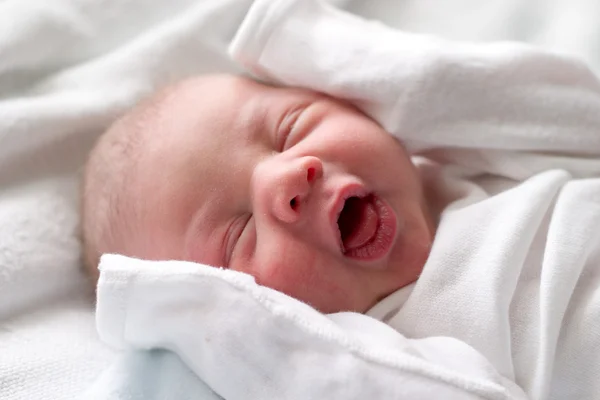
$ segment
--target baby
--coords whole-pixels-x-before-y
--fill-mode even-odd
[[[600,84],[596,75],[576,60],[521,45],[506,43],[484,45],[453,43],[400,32],[341,13],[318,1],[264,1],[257,1],[230,46],[232,57],[258,76],[290,85],[316,88],[353,101],[386,129],[345,103],[309,91],[268,87],[241,78],[214,76],[195,79],[170,87],[126,116],[101,139],[88,163],[84,196],[84,228],[88,266],[94,272],[100,253],[112,252],[148,259],[185,259],[250,273],[258,283],[285,293],[327,313],[344,310],[366,312],[372,319],[348,312],[360,334],[378,343],[381,336],[367,330],[383,321],[417,350],[410,355],[433,361],[433,377],[475,394],[469,398],[510,398],[505,391],[524,393],[528,399],[598,399],[600,388],[600,124]],[[415,168],[408,154],[424,156],[431,164]],[[490,364],[470,363],[474,351]],[[502,389],[487,397],[480,394],[490,388]]]
[[[362,329],[378,319],[413,341],[418,351],[454,373],[453,364],[478,353],[496,370],[489,379],[487,367],[473,367],[485,383],[523,392],[533,398],[597,399],[600,298],[600,236],[594,234],[600,221],[600,159],[584,155],[598,150],[596,130],[577,130],[568,113],[560,119],[570,136],[537,136],[528,134],[532,116],[518,114],[508,126],[488,121],[489,115],[510,115],[511,109],[492,109],[482,115],[469,113],[460,127],[476,148],[444,146],[445,133],[456,143],[453,129],[459,110],[429,118],[442,127],[433,138],[441,143],[420,153],[432,162],[417,168],[399,141],[351,105],[308,90],[270,87],[244,78],[218,75],[190,79],[163,90],[125,116],[104,134],[91,154],[84,177],[83,222],[87,266],[94,276],[101,253],[118,253],[138,258],[187,260],[249,273],[261,284],[305,302],[324,313],[352,310],[374,317],[357,320]],[[405,119],[395,126],[392,119],[390,131],[413,149]],[[520,151],[485,148],[498,135]],[[510,97],[521,89],[518,80],[515,86],[488,95]],[[581,151],[548,151],[562,140],[564,147],[579,146]],[[395,100],[380,104],[379,115],[398,106]],[[540,90],[563,88],[547,77]]]
[[[103,135],[90,156],[85,175],[83,206],[84,253],[89,272],[96,277],[99,257],[104,253],[117,253],[145,259],[179,259],[221,267],[252,274],[258,282],[307,303],[322,312],[351,311],[364,312],[391,293],[417,280],[433,242],[434,225],[417,171],[401,144],[372,120],[348,104],[308,90],[270,87],[241,77],[216,75],[190,79],[165,89],[127,114]]]

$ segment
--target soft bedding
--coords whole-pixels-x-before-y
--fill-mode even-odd
[[[161,85],[194,74],[217,71],[234,72],[243,70],[227,56],[226,49],[250,6],[251,1],[173,1],[169,2],[57,0],[53,2],[6,0],[0,3],[0,355],[0,398],[12,399],[51,398],[62,399],[81,398],[83,391],[98,387],[101,371],[131,371],[130,365],[145,365],[145,358],[158,357],[169,363],[179,362],[169,354],[159,352],[116,361],[114,350],[99,341],[95,333],[92,296],[79,266],[78,221],[78,171],[94,139],[111,121],[139,99]],[[457,39],[484,40],[511,39],[522,40],[576,54],[593,66],[599,66],[597,4],[592,1],[557,1],[541,4],[504,1],[485,2],[453,1],[440,6],[438,2],[336,1],[341,6],[400,28],[430,32]],[[180,375],[181,379],[191,379],[190,375]],[[206,397],[210,391],[203,385]]]
[[[305,399],[338,398],[342,399],[387,398],[425,399],[438,397],[450,400],[489,399],[525,399],[519,388],[495,372],[487,360],[460,341],[449,338],[406,339],[386,325],[357,313],[320,314],[310,307],[276,291],[257,285],[249,275],[196,264],[174,261],[152,262],[105,254],[102,260],[98,296],[97,320],[100,337],[115,348],[128,349],[86,394],[86,398],[126,400],[144,391],[153,399],[169,399],[175,393],[206,393],[206,385],[212,389],[211,399]],[[139,350],[166,349],[180,356],[178,361],[166,353],[154,350],[152,355],[140,355]]]

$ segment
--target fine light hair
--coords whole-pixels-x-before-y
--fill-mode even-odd
[[[143,217],[137,214],[136,200],[131,195],[131,188],[135,185],[138,168],[145,144],[149,140],[151,135],[160,135],[161,122],[168,112],[168,105],[176,103],[177,95],[183,89],[202,90],[205,83],[220,80],[224,82],[233,83],[242,78],[231,75],[217,74],[193,77],[168,86],[140,103],[118,120],[103,134],[99,138],[90,154],[85,167],[81,191],[81,200],[83,259],[85,269],[95,281],[99,276],[98,265],[101,255],[105,253],[117,253],[134,257],[142,255],[133,254],[130,246],[133,236],[141,233],[134,230],[134,225]]]
[[[100,136],[93,148],[85,165],[81,190],[81,204],[83,259],[84,268],[94,281],[99,277],[98,265],[101,255],[105,253],[116,253],[134,256],[134,254],[128,254],[127,241],[134,235],[133,226],[136,219],[136,208],[132,207],[131,188],[135,183],[135,173],[147,135],[152,134],[152,128],[163,104],[175,90],[175,85],[165,89],[139,104],[109,127],[107,131]]]

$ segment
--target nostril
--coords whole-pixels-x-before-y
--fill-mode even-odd
[[[316,175],[316,171],[315,168],[311,167],[312,168],[308,168],[307,175],[307,181],[310,183],[314,180]]]
[[[291,210],[296,210],[298,206],[298,202],[297,197],[294,197],[294,198],[290,200],[290,207],[293,209]]]

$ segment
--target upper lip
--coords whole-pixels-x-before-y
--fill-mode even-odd
[[[340,251],[344,252],[344,248],[338,223],[339,217],[344,207],[346,200],[351,197],[363,197],[368,194],[367,190],[361,185],[357,183],[351,183],[353,184],[348,184],[340,188],[334,195],[328,211],[330,224],[332,229],[332,233],[339,245]]]

